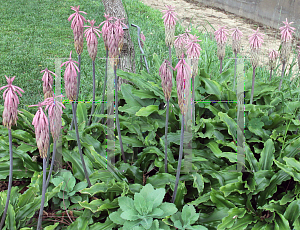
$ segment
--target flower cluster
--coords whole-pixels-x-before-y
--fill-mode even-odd
[[[86,38],[88,51],[90,56],[94,62],[97,54],[97,48],[98,42],[96,34],[100,37],[100,34],[98,33],[102,33],[96,28],[99,28],[99,26],[95,27],[94,24],[95,24],[95,20],[90,21],[89,19],[88,21],[91,26],[83,26],[86,27],[90,27],[84,31],[85,35]]]
[[[230,30],[233,30],[232,37],[232,48],[234,53],[239,53],[240,51],[241,42],[241,38],[243,35],[243,33],[237,28],[234,28]]]
[[[176,17],[177,13],[174,11],[174,7],[170,6],[165,6],[169,9],[161,11],[166,14],[161,18],[164,19],[165,31],[165,41],[167,46],[172,46],[174,42],[174,38],[175,28],[177,18]]]
[[[174,70],[169,61],[165,59],[161,66],[160,66],[159,70],[159,74],[161,78],[162,82],[161,83],[166,100],[167,101],[169,101],[171,95],[173,83],[172,85],[172,74],[170,68]]]
[[[270,69],[274,69],[276,65],[276,60],[278,57],[278,52],[276,50],[272,49],[271,51],[270,49],[269,56],[269,63]]]
[[[53,83],[53,78],[51,74],[51,73],[55,75],[56,77],[56,74],[51,71],[47,70],[49,69],[47,67],[46,69],[41,71],[40,73],[44,72],[44,74],[42,78],[43,83],[43,87],[44,99],[51,97],[52,97],[53,93],[53,87],[52,89]]]
[[[192,75],[193,77],[197,75],[198,73],[198,64],[200,55],[200,51],[202,50],[200,46],[197,42],[199,42],[202,40],[198,40],[198,36],[192,35],[191,35],[188,43],[186,46],[187,52],[186,50],[187,56],[187,57],[191,59],[192,61]]]
[[[255,68],[258,66],[259,60],[259,49],[261,48],[263,41],[263,36],[264,34],[258,32],[259,30],[259,26],[256,31],[254,29],[254,34],[250,35],[249,37],[250,47],[251,51],[250,52],[252,59],[249,59],[252,61],[250,61],[254,69]]]
[[[287,19],[285,19],[287,20],[282,22],[286,25],[282,27],[280,27],[281,33],[281,38],[282,42],[281,43],[280,58],[282,63],[287,62],[289,58],[291,51],[291,47],[292,33],[296,33],[293,31],[295,28],[290,26],[290,24],[295,23],[293,22],[288,23]]]
[[[229,30],[225,29],[226,26],[222,26],[224,27],[221,27],[217,30],[214,32],[215,38],[217,42],[218,48],[217,53],[217,57],[218,55],[219,60],[223,60],[225,56],[225,44],[227,40],[227,35],[228,35],[227,31]]]
[[[17,95],[16,92],[21,96],[22,96],[20,92],[18,91],[24,92],[22,89],[16,86],[12,85],[13,80],[14,82],[15,77],[9,78],[5,75],[8,84],[5,86],[1,86],[0,91],[5,88],[7,88],[3,93],[3,97],[5,101],[4,103],[3,120],[3,126],[8,127],[6,128],[11,129],[11,126],[17,124],[17,120],[18,118],[17,116],[18,112],[17,108],[19,103],[19,100]]]
[[[72,60],[71,54],[72,56],[72,52],[71,50],[69,61],[62,63],[61,67],[64,65],[66,65],[66,67],[64,75],[65,85],[65,89],[68,99],[71,101],[75,100],[77,95],[77,75],[76,68],[79,73],[79,70],[75,63],[80,64],[76,61]]]
[[[75,13],[74,13],[69,16],[68,21],[71,21],[72,18],[74,17],[74,18],[71,24],[71,28],[73,29],[74,37],[74,43],[77,54],[79,55],[82,53],[83,47],[83,32],[84,30],[83,21],[86,22],[86,19],[81,15],[78,13],[82,13],[87,14],[86,12],[80,11],[79,12],[79,7],[81,6],[75,7],[71,6],[71,9],[75,11]]]
[[[43,111],[42,106],[44,106],[44,102],[40,103],[39,101],[38,105],[32,105],[27,107],[29,107],[38,106],[38,110],[35,115],[33,119],[32,125],[34,125],[35,129],[36,140],[40,155],[42,158],[46,158],[47,156],[47,152],[49,144],[49,129],[48,120],[44,112]]]

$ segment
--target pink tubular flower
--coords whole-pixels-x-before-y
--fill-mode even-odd
[[[269,65],[271,69],[274,69],[276,64],[276,60],[278,57],[279,56],[277,51],[273,49],[274,50],[270,50],[269,55]]]
[[[229,30],[225,29],[226,26],[222,26],[224,27],[221,27],[217,30],[214,32],[215,38],[217,42],[218,43],[222,44],[226,43],[227,39],[227,35],[228,35],[227,31]]]
[[[295,30],[295,28],[290,26],[290,24],[295,23],[293,22],[288,23],[287,18],[285,19],[287,20],[282,22],[286,25],[282,27],[280,27],[281,33],[281,40],[282,40],[286,42],[287,42],[292,39],[292,33],[296,33],[292,30]]]
[[[159,70],[159,74],[161,78],[162,82],[161,83],[166,100],[167,101],[169,101],[171,95],[173,83],[172,85],[172,74],[170,70],[170,67],[174,70],[169,61],[165,59],[161,66],[160,66]]]
[[[256,31],[254,30],[253,30],[254,32],[255,33],[249,36],[250,48],[253,49],[257,49],[261,47],[263,42],[263,38],[264,34],[260,33],[258,33],[259,29],[259,26]]]
[[[69,16],[68,21],[72,21],[70,20],[74,17],[73,21],[72,22],[71,27],[73,30],[77,28],[75,27],[83,27],[83,21],[87,22],[86,21],[86,19],[81,15],[78,13],[82,13],[87,14],[86,12],[80,11],[79,10],[80,6],[76,7],[75,5],[75,7],[71,6],[71,9],[75,11],[75,13],[74,13]]]
[[[74,45],[77,53],[79,56],[82,52],[83,48],[83,29],[84,31],[83,22],[84,20],[86,23],[86,19],[81,15],[78,13],[81,13],[88,14],[82,11],[79,11],[79,7],[81,6],[75,7],[71,6],[71,9],[75,11],[76,12],[69,16],[68,21],[71,21],[71,20],[74,16],[74,18],[72,22],[71,27],[73,29],[74,37]]]
[[[58,139],[62,124],[61,119],[63,111],[62,112],[62,107],[65,108],[65,106],[60,102],[56,99],[64,97],[63,95],[55,96],[55,98],[53,93],[53,97],[50,97],[46,99],[45,98],[44,105],[46,105],[45,111],[48,109],[49,118],[50,122],[50,130],[54,141],[56,141]]]
[[[90,21],[89,19],[88,21],[91,26],[83,26],[86,27],[90,27],[84,31],[85,35],[86,38],[88,51],[90,56],[94,62],[97,54],[97,46],[98,42],[96,34],[100,37],[100,34],[98,33],[102,33],[96,28],[99,28],[99,26],[95,27],[94,24],[95,24],[95,20]]]
[[[174,46],[176,53],[177,58],[180,58],[185,52],[186,42],[185,35],[183,34],[179,34],[179,35],[174,37],[178,38],[174,41]]]
[[[124,19],[117,19],[117,20],[113,25],[112,23],[108,29],[107,41],[108,43],[109,57],[114,61],[114,65],[117,65],[118,61],[118,58],[119,54],[121,51],[123,44],[124,30],[123,32],[122,24],[126,26],[125,24],[120,21]]]
[[[233,30],[232,37],[232,46],[233,50],[235,53],[239,53],[240,49],[241,42],[241,38],[243,35],[243,34],[237,27],[229,30]]]
[[[161,11],[165,13],[164,16],[161,18],[164,19],[165,31],[165,41],[167,46],[169,46],[173,45],[174,41],[174,39],[175,27],[177,18],[176,17],[177,13],[174,12],[174,7],[170,6],[165,6],[169,9]]]
[[[104,14],[104,16],[106,19],[106,20],[99,24],[99,28],[103,23],[104,25],[102,27],[102,32],[101,30],[103,39],[105,45],[105,49],[108,49],[108,34],[109,30],[108,30],[112,23],[109,21],[113,19],[113,17],[111,17],[107,14]]]
[[[68,99],[72,101],[76,99],[77,93],[77,75],[76,68],[79,73],[79,70],[75,63],[80,64],[76,61],[72,60],[71,54],[72,56],[72,52],[71,50],[69,61],[62,63],[61,67],[64,65],[66,65],[65,74],[64,72],[65,88]]]
[[[47,68],[43,70],[39,73],[45,72],[42,78],[43,83],[43,87],[44,99],[45,99],[52,96],[53,92],[53,87],[52,89],[53,83],[53,78],[51,74],[51,73],[55,75],[56,77],[56,74],[51,71],[50,72]]]
[[[120,21],[126,19],[124,18],[121,19],[115,18],[116,19],[115,23],[116,27],[115,27],[118,31],[119,32],[115,34],[118,35],[118,44],[119,52],[120,54],[123,46],[124,34],[123,26],[128,29],[126,25],[122,22]]]
[[[185,61],[184,59],[184,55],[183,54],[181,59],[176,66],[175,69],[177,69],[177,75],[176,77],[177,87],[178,103],[182,114],[185,115],[187,112],[187,106],[189,102],[187,101],[190,91],[190,86],[189,84],[191,76],[191,70],[189,66]]]
[[[166,28],[171,28],[175,26],[176,24],[176,19],[177,21],[176,15],[178,14],[174,11],[175,9],[175,7],[174,7],[170,5],[171,6],[165,6],[169,9],[165,10],[162,10],[163,14],[164,13],[166,14],[161,18],[164,19],[164,24]]]
[[[5,86],[1,86],[0,91],[5,88],[7,88],[3,93],[3,99],[5,100],[4,104],[3,119],[3,126],[8,127],[6,128],[11,129],[11,126],[17,124],[17,120],[18,118],[17,116],[18,112],[17,107],[18,107],[19,101],[17,94],[14,92],[16,92],[21,96],[22,96],[20,92],[18,91],[24,92],[22,89],[16,86],[12,85],[13,80],[14,82],[15,77],[9,78],[5,75],[8,84]]]
[[[142,41],[145,41],[146,39],[142,31],[140,35],[141,41],[141,46],[143,49],[143,45],[144,45]]]
[[[203,40],[198,40],[199,36],[193,35],[191,35],[190,40],[186,46],[187,52],[186,50],[187,56],[188,58],[195,59],[199,59],[200,55],[200,51],[202,50],[200,46],[197,42],[199,42]]]
[[[200,36],[192,35],[191,34],[190,39],[186,47],[187,51],[186,51],[188,59],[189,58],[193,60],[191,60],[192,64],[192,77],[196,76],[198,73],[198,64],[200,55],[200,51],[202,50],[200,46],[197,42],[199,42],[202,40],[198,40],[198,37]]]
[[[47,152],[49,144],[49,129],[48,120],[44,112],[43,111],[42,107],[44,104],[44,102],[40,103],[39,101],[38,105],[32,105],[27,107],[39,106],[37,107],[39,107],[33,119],[32,125],[34,125],[35,129],[36,140],[40,155],[42,158],[46,158],[47,156]]]

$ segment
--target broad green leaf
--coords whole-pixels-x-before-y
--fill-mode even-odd
[[[286,219],[290,221],[290,223],[294,223],[295,222],[298,217],[299,219],[300,213],[300,200],[298,199],[296,200],[295,200],[289,204],[284,213],[285,220]]]
[[[203,81],[205,84],[205,89],[208,94],[212,94],[216,96],[218,99],[218,100],[222,99],[220,98],[221,92],[221,87],[217,82],[206,78],[200,77],[201,81]]]
[[[152,217],[147,217],[142,219],[141,224],[145,229],[149,229],[152,225],[153,219]]]
[[[284,157],[283,159],[286,163],[287,165],[295,169],[299,172],[300,172],[300,162],[293,158]]]
[[[102,192],[106,192],[108,188],[108,187],[107,183],[103,182],[99,183],[97,183],[91,186],[90,188],[86,188],[82,190],[81,191],[82,194],[90,194],[88,195],[93,196],[98,193]]]
[[[87,114],[86,104],[84,103],[78,103],[77,106],[76,113],[78,126],[83,123],[85,123],[84,126],[85,127],[88,121]]]
[[[220,187],[220,191],[222,191],[223,192],[225,197],[227,197],[230,193],[235,192],[237,192],[241,194],[244,193],[244,183],[240,182],[235,182],[237,183],[230,183]]]
[[[109,215],[109,219],[115,223],[116,224],[122,225],[127,221],[123,219],[121,217],[121,214],[124,212],[120,209],[116,210],[118,211],[113,212],[110,214]]]
[[[145,116],[147,117],[154,112],[159,110],[158,106],[156,105],[150,105],[146,107],[143,107],[134,115],[139,116]]]
[[[77,229],[75,230],[80,229],[89,229],[88,226],[91,223],[93,223],[93,221],[91,217],[91,211],[87,209],[85,209],[82,215],[75,220],[77,221],[75,221],[70,225],[69,225],[67,229],[70,230]]]
[[[241,208],[237,208],[237,207],[230,210],[229,209],[228,216],[222,219],[222,223],[218,225],[218,229],[220,230],[227,229],[225,228],[231,229],[231,228],[236,220],[236,218],[243,218],[246,212],[246,210]]]
[[[186,205],[188,204],[184,205],[183,209],[182,210],[182,215],[181,215],[183,222],[184,225],[188,225],[193,224],[197,221],[199,217],[199,213],[196,213],[196,211],[193,205]]]
[[[224,157],[231,161],[229,162],[236,163],[237,161],[237,154],[232,152],[222,152],[218,146],[219,145],[215,142],[212,141],[207,144],[207,145],[211,150],[214,154],[216,156],[219,158]]]
[[[200,196],[203,191],[204,187],[204,182],[203,177],[202,175],[197,173],[193,173],[192,175],[194,180],[193,185],[194,188],[198,188],[197,189]]]
[[[247,226],[252,223],[256,223],[257,221],[258,220],[254,218],[253,215],[251,215],[247,213],[246,213],[244,217],[242,218],[238,218],[234,224],[230,229],[233,230],[239,230],[246,229]]]
[[[224,198],[220,191],[214,190],[212,187],[212,190],[210,194],[211,201],[216,204],[216,207],[219,208],[225,207],[228,208],[233,208],[236,206],[229,201]]]
[[[175,205],[176,204],[168,203],[165,202],[163,203],[159,206],[160,209],[164,211],[164,212],[163,216],[159,217],[162,218],[168,216],[170,216],[177,212],[178,210]]]
[[[278,213],[275,214],[277,214],[275,218],[275,226],[274,230],[290,230],[290,228],[288,220],[286,220],[284,216],[282,214]]]
[[[117,226],[116,224],[112,222],[109,218],[106,218],[106,219],[105,223],[102,223],[98,222],[90,226],[89,227],[90,230],[110,230]]]
[[[230,117],[225,113],[219,112],[218,115],[220,117],[220,121],[221,120],[225,123],[228,128],[228,133],[232,136],[234,141],[236,141],[237,129],[240,127],[238,127],[236,122]]]
[[[273,163],[274,155],[275,150],[273,141],[271,140],[273,139],[268,139],[264,145],[264,147],[261,153],[260,161],[259,162],[259,166],[261,170],[270,170]]]
[[[175,176],[168,173],[158,173],[153,176],[147,179],[147,183],[148,183],[152,184],[154,188],[165,188],[165,185],[168,184],[175,184],[176,177]]]
[[[50,225],[44,228],[46,230],[55,230],[56,228],[59,224],[60,223],[55,223],[54,225]]]
[[[281,169],[285,172],[293,177],[294,179],[295,180],[299,182],[300,182],[300,173],[296,172],[293,168],[289,167],[288,166],[281,163],[275,160],[274,159],[275,164]]]

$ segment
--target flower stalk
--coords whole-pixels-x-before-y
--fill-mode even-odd
[[[250,60],[253,67],[252,86],[251,96],[250,100],[250,104],[254,103],[253,102],[254,87],[255,81],[255,70],[258,65],[259,61],[259,51],[262,45],[263,41],[263,35],[265,34],[259,33],[258,34],[259,28],[259,26],[256,31],[254,29],[254,34],[253,34],[249,36],[250,48],[250,54],[252,58]]]
[[[227,38],[228,33],[227,32],[228,30],[224,28],[227,26],[222,26],[224,27],[221,27],[217,30],[214,32],[215,38],[217,42],[218,49],[217,50],[217,55],[220,61],[220,75],[222,72],[222,66],[223,60],[225,56],[225,50]]]
[[[76,112],[78,100],[80,83],[80,79],[81,61],[81,54],[83,50],[83,41],[84,25],[83,27],[84,22],[87,22],[85,18],[81,15],[79,13],[87,14],[87,13],[83,11],[79,11],[80,6],[76,7],[71,6],[71,9],[75,11],[75,13],[71,14],[68,19],[69,22],[73,17],[73,20],[71,24],[71,28],[73,29],[74,39],[74,44],[76,51],[78,55],[78,69],[79,67],[77,86],[77,92],[76,101],[75,112]],[[74,122],[74,116],[72,119],[70,130],[74,129],[73,128]]]
[[[285,19],[287,20],[282,22],[286,25],[284,26],[279,28],[281,31],[281,43],[280,58],[283,65],[282,70],[281,78],[279,86],[279,91],[281,90],[282,82],[284,77],[285,67],[286,63],[287,63],[290,56],[291,50],[292,33],[296,33],[292,30],[295,30],[295,28],[290,26],[290,24],[295,23],[293,22],[288,23],[287,18]]]
[[[6,202],[4,210],[0,224],[0,230],[1,230],[3,226],[5,221],[9,203],[12,185],[13,171],[13,161],[12,140],[11,128],[13,125],[17,125],[18,113],[17,107],[18,108],[19,101],[18,97],[16,93],[17,93],[21,96],[22,96],[20,92],[20,91],[24,93],[24,91],[20,88],[11,84],[14,82],[15,77],[9,78],[5,75],[8,84],[5,86],[0,87],[0,91],[5,88],[8,88],[4,91],[3,96],[4,101],[3,122],[3,126],[7,127],[9,136],[9,154],[10,158],[9,179]]]
[[[169,102],[171,95],[173,83],[172,85],[172,74],[170,70],[170,68],[174,70],[170,63],[166,60],[165,60],[159,69],[159,74],[161,78],[162,82],[161,83],[165,97],[167,104],[166,118],[165,129],[165,173],[167,173],[167,144],[168,146],[167,139],[168,128],[169,108]]]
[[[90,27],[84,32],[86,38],[88,51],[90,56],[92,60],[93,70],[93,97],[91,113],[89,120],[88,125],[90,125],[92,121],[92,116],[94,112],[95,102],[95,60],[97,53],[97,48],[98,42],[96,34],[100,37],[100,34],[98,33],[102,33],[96,28],[99,28],[99,26],[95,27],[94,24],[95,24],[95,20],[90,21],[89,19],[88,21],[91,26],[83,26],[86,27]]]
[[[236,28],[230,29],[233,30],[232,37],[232,48],[235,55],[235,67],[234,76],[233,91],[235,91],[236,74],[237,64],[237,55],[240,51],[241,42],[241,38],[243,35],[241,31],[240,31],[237,26]]]
[[[179,181],[181,165],[183,152],[183,148],[184,126],[184,122],[185,116],[187,112],[189,102],[187,101],[189,97],[190,90],[190,86],[189,81],[191,77],[191,70],[190,66],[186,63],[184,59],[184,55],[182,55],[182,58],[178,63],[175,68],[177,71],[177,78],[176,76],[177,88],[178,102],[182,115],[181,128],[180,147],[178,165],[176,174],[176,178],[174,190],[171,203],[174,203],[176,196]]]
[[[269,81],[271,81],[272,75],[272,71],[276,66],[276,60],[278,57],[278,52],[273,49],[273,51],[272,49],[269,53],[269,62],[270,72],[270,76]]]
[[[82,152],[79,136],[77,123],[76,114],[76,108],[74,102],[75,97],[76,99],[77,90],[76,92],[77,75],[76,68],[78,72],[79,70],[75,63],[79,64],[78,63],[78,62],[72,60],[72,52],[71,50],[69,61],[62,63],[61,67],[65,65],[66,65],[66,69],[64,74],[65,86],[66,93],[68,98],[72,103],[72,109],[75,127],[76,131],[76,135],[78,147],[82,163],[86,179],[89,187],[91,187],[91,183],[89,179],[88,173],[86,167]]]
[[[171,49],[174,43],[175,37],[174,37],[176,22],[177,18],[176,17],[177,13],[173,10],[176,9],[172,6],[166,6],[167,8],[167,10],[162,10],[163,13],[165,13],[162,18],[163,20],[164,18],[165,34],[165,42],[168,48],[169,52],[169,60],[171,67],[172,65],[172,60]],[[173,77],[173,73],[171,70],[172,76],[173,81],[174,81]],[[171,83],[175,84],[175,82],[173,82]]]

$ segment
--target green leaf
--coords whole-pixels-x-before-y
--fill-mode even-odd
[[[178,210],[175,205],[176,204],[168,203],[165,202],[163,203],[158,207],[165,212],[164,213],[162,216],[156,218],[163,218],[167,216],[170,216],[177,212]]]
[[[211,80],[207,78],[200,77],[200,80],[204,82],[205,84],[205,89],[208,94],[212,94],[216,96],[218,99],[218,100],[222,99],[220,98],[221,92],[221,86],[215,81]]]
[[[278,230],[290,230],[290,228],[288,220],[284,219],[286,218],[281,214],[279,213],[275,213],[277,214],[275,220],[275,228],[273,229]]]
[[[283,159],[289,167],[291,167],[295,169],[299,172],[300,172],[300,162],[293,158],[284,157]]]
[[[236,206],[229,201],[225,199],[222,195],[220,191],[214,190],[212,187],[212,190],[210,194],[211,201],[216,204],[217,208],[221,208],[224,207],[229,208],[233,208]]]
[[[81,191],[82,194],[90,194],[88,195],[93,196],[98,193],[102,192],[106,192],[108,188],[108,187],[107,183],[103,182],[101,183],[97,183],[93,185],[89,188],[86,188],[82,190]]]
[[[115,212],[113,212],[110,214],[109,215],[110,220],[114,222],[116,224],[122,225],[127,221],[123,219],[121,217],[121,214],[124,212],[120,209],[119,209]]]
[[[55,230],[56,228],[59,224],[60,223],[55,223],[54,225],[50,225],[44,228],[46,230]]]
[[[90,230],[110,230],[117,226],[116,224],[112,222],[109,218],[106,218],[106,219],[105,223],[102,223],[98,222],[90,226],[89,227]]]
[[[294,179],[295,180],[299,182],[300,182],[300,173],[296,172],[293,168],[289,167],[288,166],[281,163],[275,160],[274,159],[275,164],[281,169],[285,172],[293,177]]]
[[[141,224],[145,229],[149,229],[152,225],[153,219],[152,217],[147,217],[142,219]]]
[[[203,192],[204,186],[204,180],[202,175],[197,173],[193,173],[192,175],[194,180],[193,185],[194,188],[198,188],[197,189],[200,196],[202,192]]]
[[[289,220],[291,224],[295,222],[298,217],[299,219],[300,213],[300,200],[298,199],[290,203],[286,209],[286,212],[285,210],[284,215],[285,219]]]
[[[87,113],[86,104],[84,103],[78,103],[77,106],[76,113],[78,125],[79,127],[82,123],[83,125],[83,127],[85,127],[88,121],[87,117]]]
[[[82,215],[76,219],[75,223],[74,221],[71,225],[69,225],[67,229],[70,230],[77,229],[75,230],[80,229],[89,229],[88,226],[90,222],[94,222],[93,221],[91,217],[91,211],[87,209],[85,209]]]
[[[229,162],[236,163],[237,161],[237,154],[232,152],[222,152],[218,146],[219,145],[215,142],[212,141],[207,144],[207,145],[214,154],[216,156],[219,158],[223,157],[228,159],[229,160],[231,161]]]
[[[237,230],[246,229],[246,227],[250,224],[254,222],[255,223],[258,221],[256,220],[255,220],[253,216],[247,213],[246,213],[244,217],[242,218],[238,218],[234,224],[230,229],[231,230]]]
[[[228,132],[232,137],[234,141],[236,141],[237,129],[239,129],[239,127],[238,127],[236,122],[230,117],[225,113],[219,112],[218,115],[220,117],[220,121],[221,120],[225,123],[228,128]]]
[[[147,179],[147,183],[151,183],[152,184],[154,188],[165,188],[165,185],[168,184],[175,184],[176,177],[175,176],[168,173],[158,173],[153,176]]]
[[[183,209],[182,210],[182,215],[181,215],[183,222],[184,225],[188,225],[193,224],[197,221],[199,217],[199,213],[196,213],[196,211],[193,205],[186,205],[188,204],[184,205]]]
[[[271,140],[273,139],[268,139],[265,143],[262,151],[261,156],[259,163],[259,168],[262,170],[270,170],[273,163],[274,155],[275,150],[273,141]]]
[[[243,218],[246,212],[246,210],[242,208],[236,208],[230,209],[228,213],[228,216],[222,219],[222,223],[218,225],[217,229],[220,230],[225,230],[226,228],[231,229],[233,225],[236,220],[236,218]]]
[[[159,110],[158,106],[156,105],[150,105],[146,107],[143,107],[134,115],[139,116],[143,116],[147,117],[152,113]]]

